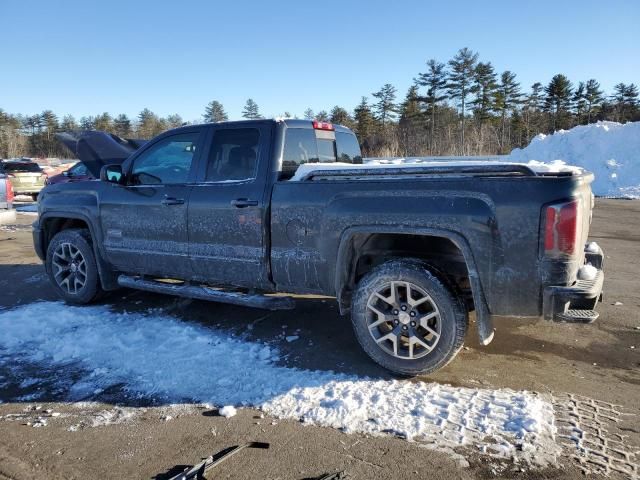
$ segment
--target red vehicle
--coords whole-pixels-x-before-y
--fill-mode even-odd
[[[81,162],[78,162],[71,167],[66,171],[48,178],[48,184],[59,184],[63,183],[83,181],[94,180],[95,178],[87,169],[85,165]]]

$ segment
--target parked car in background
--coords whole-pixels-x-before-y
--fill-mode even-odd
[[[15,211],[12,206],[14,195],[11,181],[9,180],[8,176],[0,171],[0,224],[7,223],[15,221],[16,215]]]
[[[95,178],[88,170],[86,166],[82,162],[78,162],[67,170],[59,174],[52,176],[48,178],[48,184],[58,184],[63,183],[83,181],[94,180]]]
[[[11,160],[0,163],[0,172],[6,175],[10,180],[12,184],[15,195],[29,195],[36,201],[40,192],[46,184],[47,177],[38,164],[30,160],[22,160]]]

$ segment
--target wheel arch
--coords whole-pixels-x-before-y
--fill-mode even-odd
[[[98,273],[102,287],[106,291],[118,288],[117,280],[117,276],[109,264],[105,261],[100,244],[100,237],[96,228],[90,218],[80,213],[56,212],[51,212],[43,215],[39,220],[42,250],[46,259],[47,251],[50,243],[54,236],[61,231],[72,228],[83,228],[88,230],[91,238],[91,242],[98,269]]]
[[[358,280],[358,263],[363,254],[362,247],[374,236],[385,236],[395,238],[401,238],[409,236],[448,242],[454,246],[461,254],[466,268],[473,304],[476,314],[479,339],[481,344],[486,345],[490,343],[493,337],[493,324],[492,320],[471,248],[465,238],[457,232],[442,229],[430,228],[408,228],[404,226],[384,225],[386,226],[364,226],[350,227],[342,233],[336,259],[335,282],[335,292],[341,314],[346,314],[350,309],[350,302],[352,293]]]

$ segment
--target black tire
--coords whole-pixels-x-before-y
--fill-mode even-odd
[[[85,229],[67,229],[55,234],[48,247],[45,265],[47,273],[55,290],[67,303],[76,304],[88,304],[100,297],[103,293],[100,282],[98,270],[89,231]],[[63,257],[55,254],[61,250],[69,252],[69,248],[80,253],[75,256],[84,260],[84,276],[80,277],[79,270],[74,270],[73,274],[85,280],[81,286],[75,285],[77,289],[69,288],[71,281],[61,284],[68,275],[62,274],[56,274],[61,270],[55,263],[63,261]]]
[[[360,280],[352,299],[351,316],[356,338],[366,353],[377,363],[389,371],[402,376],[409,376],[431,373],[447,365],[462,348],[468,325],[468,316],[462,300],[442,281],[429,271],[425,265],[417,260],[407,259],[389,261],[373,269]],[[406,296],[413,297],[412,303],[420,303],[414,299],[416,294],[427,293],[418,298],[430,297],[423,302],[426,307],[407,307],[414,319],[425,319],[435,313],[433,329],[440,323],[438,337],[421,328],[422,321],[416,322],[405,313],[393,314],[397,311],[390,304],[383,317],[370,311],[369,302],[378,302],[379,297],[372,297],[375,292],[384,292],[396,288],[400,289],[394,298],[402,298],[402,288],[407,292],[409,287],[402,287],[405,282],[409,282],[413,291],[404,296],[405,300],[400,302],[403,308],[407,308]],[[415,343],[409,347],[409,337],[433,342],[431,350]],[[379,313],[389,302],[390,295],[383,303],[371,303]],[[392,319],[374,327],[370,331],[370,325],[381,318]],[[416,346],[420,349],[420,358],[413,358]],[[421,308],[429,308],[431,313],[423,314],[417,310]],[[398,337],[392,332],[399,332],[404,337]],[[411,334],[401,332],[406,327]],[[403,319],[397,319],[398,315],[403,315]],[[390,340],[382,339],[391,336]]]

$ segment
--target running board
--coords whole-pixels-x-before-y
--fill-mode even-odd
[[[118,284],[123,287],[158,293],[166,294],[202,300],[212,301],[262,309],[273,310],[289,310],[295,308],[295,302],[291,297],[277,296],[268,296],[257,294],[246,294],[232,291],[218,290],[209,287],[184,283],[175,284],[124,275],[118,276]]]

